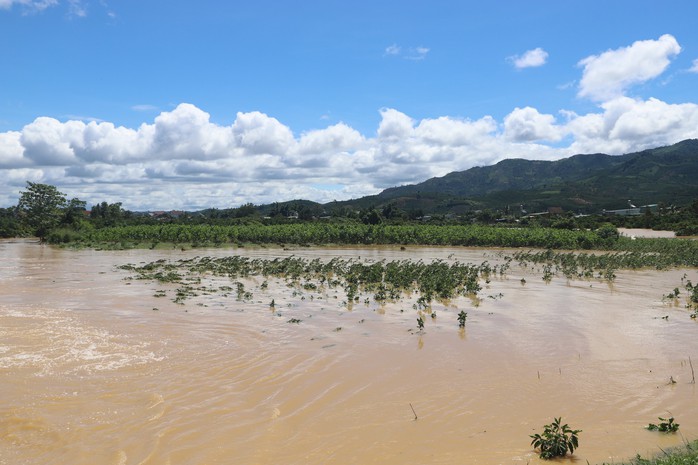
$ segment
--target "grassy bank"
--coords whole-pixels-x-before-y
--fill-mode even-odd
[[[667,450],[653,458],[642,458],[639,455],[627,462],[613,464],[618,465],[698,465],[698,441],[694,441],[683,446]]]

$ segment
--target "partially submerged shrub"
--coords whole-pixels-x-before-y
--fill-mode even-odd
[[[672,433],[678,431],[679,427],[679,424],[674,422],[674,417],[666,418],[659,417],[660,422],[658,425],[650,423],[646,428],[651,431],[656,431],[668,433]]]
[[[544,459],[549,459],[557,457],[564,457],[568,451],[571,455],[578,446],[578,434],[582,430],[573,430],[567,424],[561,425],[561,417],[555,419],[552,423],[544,426],[544,431],[542,435],[538,433],[530,436],[533,439],[531,445],[540,451],[540,457]]]
[[[461,311],[458,315],[459,327],[464,329],[466,321],[467,317],[467,313],[466,312],[461,310]]]

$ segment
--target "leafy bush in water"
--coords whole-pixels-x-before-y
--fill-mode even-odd
[[[679,424],[674,422],[674,417],[666,418],[659,417],[660,422],[658,425],[650,423],[646,428],[651,431],[656,431],[668,433],[673,432],[671,433],[678,431],[679,427]]]
[[[548,459],[565,456],[569,450],[570,455],[578,446],[578,434],[582,430],[572,430],[567,424],[561,425],[561,417],[555,419],[552,423],[544,426],[544,431],[542,435],[538,433],[530,436],[533,439],[531,445],[540,451],[540,457],[544,459]]]

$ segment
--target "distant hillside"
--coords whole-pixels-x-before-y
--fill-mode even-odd
[[[685,205],[698,198],[698,140],[692,139],[669,146],[618,156],[602,154],[577,155],[557,161],[534,161],[519,159],[508,159],[491,166],[471,168],[465,171],[455,172],[417,184],[390,188],[377,195],[344,202],[337,202],[332,205],[356,208],[376,207],[381,208],[391,203],[402,209],[422,210],[426,213],[459,213],[475,209],[525,206],[531,212],[554,206],[560,206],[567,210],[586,212],[597,212],[603,209],[626,208],[628,199],[637,205],[659,203],[670,205]]]

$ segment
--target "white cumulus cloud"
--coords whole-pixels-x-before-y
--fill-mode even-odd
[[[601,104],[599,111],[581,115],[565,110],[561,121],[532,107],[516,108],[500,122],[488,115],[475,120],[445,116],[416,119],[392,107],[380,110],[381,120],[374,135],[368,138],[343,122],[295,136],[289,127],[278,120],[261,112],[238,113],[232,125],[221,125],[211,121],[210,114],[191,104],[182,104],[133,129],[106,122],[87,122],[40,117],[20,130],[0,133],[0,172],[5,183],[0,188],[0,202],[7,206],[16,204],[17,194],[27,180],[55,184],[71,197],[78,197],[90,203],[122,201],[128,209],[189,209],[236,206],[246,202],[261,203],[303,198],[324,202],[374,194],[387,187],[420,181],[477,166],[489,165],[505,158],[556,159],[578,153],[602,152],[619,154],[672,143],[689,138],[698,138],[698,104],[669,104],[656,99],[644,100],[620,97]],[[572,140],[564,147],[545,145],[566,138]],[[317,186],[335,186],[329,190]]]
[[[519,108],[517,107],[509,114],[504,118],[504,134],[507,139],[517,142],[525,142],[545,140],[554,141],[561,139],[561,133],[560,128],[556,125],[555,117],[552,115],[539,113],[537,109],[531,107]]]
[[[655,40],[648,40],[636,41],[630,46],[604,52],[599,55],[592,55],[583,59],[578,63],[583,69],[583,73],[579,87],[579,96],[589,98],[595,101],[603,102],[623,95],[630,86],[645,82],[662,74],[670,64],[670,60],[682,50],[673,35],[666,34]]]
[[[519,56],[513,56],[508,59],[513,63],[515,68],[520,69],[543,66],[547,61],[549,54],[542,48],[539,47],[534,49],[526,51],[526,52]]]
[[[671,104],[652,98],[646,100],[634,99],[627,97],[618,97],[601,105],[603,112],[571,117],[565,128],[574,138],[569,150],[575,153],[601,152],[615,154],[620,154],[674,143],[685,139],[698,138],[698,105],[693,103]]]

